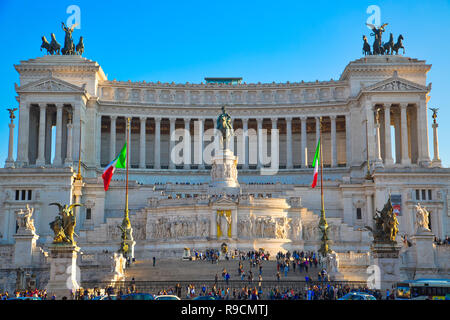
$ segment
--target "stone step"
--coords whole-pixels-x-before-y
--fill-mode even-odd
[[[219,280],[222,280],[222,272],[224,267],[230,275],[230,280],[240,280],[238,273],[239,260],[221,260],[216,264],[209,261],[183,261],[180,259],[157,259],[154,268],[152,260],[145,260],[137,261],[130,267],[126,269],[126,280],[130,280],[133,278],[137,281],[171,281],[176,280],[183,281],[196,280],[213,281],[217,273]],[[292,267],[285,278],[284,272],[280,269],[281,280],[304,280],[306,275],[315,281],[320,270],[319,265],[316,269],[314,266],[308,269],[308,274],[304,271],[300,273],[298,267],[294,273]],[[276,261],[263,261],[262,276],[263,280],[276,280],[277,268]],[[241,261],[246,275],[245,280],[247,280],[248,273],[250,269],[248,260]],[[258,280],[259,268],[252,268],[254,282]]]

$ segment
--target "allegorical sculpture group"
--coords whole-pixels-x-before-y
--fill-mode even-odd
[[[373,234],[374,242],[385,243],[396,243],[396,237],[399,231],[398,226],[399,224],[391,202],[391,198],[390,195],[388,200],[381,211],[377,210],[373,218],[375,223],[373,228],[366,226],[367,229],[371,230]]]
[[[54,205],[58,206],[59,212],[58,216],[56,216],[55,220],[50,223],[50,227],[54,233],[53,244],[66,244],[75,245],[76,243],[73,237],[76,224],[76,217],[72,209],[77,206],[81,206],[81,204],[62,205],[58,203],[50,203],[49,206]]]
[[[364,42],[362,51],[364,55],[394,55],[394,51],[397,56],[400,49],[403,49],[403,54],[405,54],[405,49],[402,42],[404,39],[402,35],[400,34],[397,39],[397,42],[394,42],[394,37],[392,33],[390,33],[390,38],[388,42],[382,42],[382,35],[385,31],[385,27],[389,24],[385,23],[378,28],[371,24],[365,23],[372,29],[373,33],[369,35],[374,36],[374,42],[372,48],[368,42],[367,37],[363,34],[363,40]]]
[[[62,28],[65,32],[65,37],[64,46],[61,50],[61,45],[57,41],[54,33],[51,33],[51,43],[48,42],[45,36],[42,36],[42,43],[40,49],[47,49],[47,54],[54,55],[60,55],[58,54],[67,55],[82,55],[84,51],[83,37],[81,35],[80,38],[79,43],[75,46],[72,38],[72,34],[77,24],[75,24],[70,27],[66,26],[62,21]]]

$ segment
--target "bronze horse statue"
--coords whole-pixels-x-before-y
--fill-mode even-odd
[[[394,42],[393,34],[391,32],[390,34],[390,38],[388,42],[387,42],[382,45],[382,54],[391,55],[393,54]]]
[[[404,48],[402,40],[404,40],[403,36],[400,34],[397,41],[394,45],[393,48],[393,53],[395,50],[395,54],[398,55],[398,52],[401,47],[403,50],[403,54],[405,54],[405,48]]]
[[[51,39],[52,39],[50,44],[51,52],[54,52],[50,54],[52,54],[54,53],[59,55],[60,54],[60,50],[61,46],[57,41],[54,33],[51,33]]]
[[[366,36],[364,34],[363,36],[363,40],[364,42],[362,51],[364,55],[372,55],[371,49]]]
[[[47,54],[50,54],[50,50],[51,50],[50,44],[47,40],[45,36],[42,36],[41,39],[42,39],[42,43],[40,48],[41,52],[43,48],[47,50]]]
[[[42,43],[40,48],[41,52],[43,47],[45,49],[47,50],[47,54],[53,55],[54,54],[60,54],[60,44],[56,41],[55,34],[53,33],[51,33],[51,40],[50,44],[47,40],[45,36],[42,36]]]
[[[79,42],[76,46],[76,52],[78,55],[82,55],[84,51],[84,47],[83,38],[81,35],[80,38]]]

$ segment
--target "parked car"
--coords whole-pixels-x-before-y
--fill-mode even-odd
[[[115,295],[102,295],[98,296],[96,296],[91,300],[118,300],[118,297]]]
[[[152,294],[146,293],[133,293],[129,294],[123,295],[121,297],[122,300],[155,300],[155,298]]]
[[[155,297],[155,300],[181,300],[178,296],[172,295],[160,295]]]
[[[43,300],[39,297],[11,297],[13,298],[8,298],[8,300]]]
[[[373,296],[369,294],[361,292],[351,292],[338,299],[339,300],[375,300],[377,299]]]
[[[219,300],[216,297],[207,295],[205,296],[198,296],[192,299],[193,300]]]

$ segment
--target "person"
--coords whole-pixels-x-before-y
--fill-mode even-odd
[[[281,276],[279,271],[277,271],[276,278],[277,276],[277,281],[280,282],[280,280]]]
[[[155,267],[156,263],[156,257],[153,257],[153,267]]]

